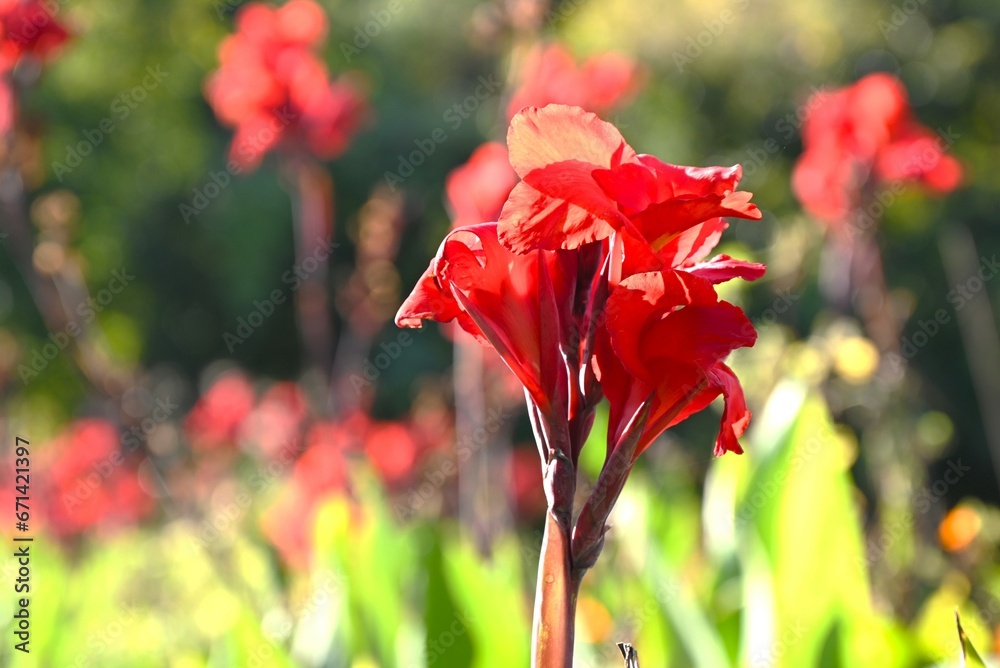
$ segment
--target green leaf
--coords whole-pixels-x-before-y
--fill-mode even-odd
[[[424,610],[426,663],[430,665],[439,662],[443,665],[470,665],[472,661],[473,647],[465,614],[459,607],[451,593],[445,570],[444,557],[442,550],[440,532],[435,530],[431,548],[424,562],[427,574],[427,585]]]
[[[744,614],[743,656],[775,666],[822,665],[823,659],[835,658],[844,665],[905,666],[907,651],[892,641],[893,628],[875,614],[871,604],[862,534],[855,505],[847,450],[835,431],[823,400],[799,383],[785,382],[775,390],[746,449],[755,467],[735,516],[745,573],[743,598],[754,606]]]
[[[957,630],[959,636],[961,652],[961,666],[971,668],[987,668],[985,663],[978,653],[962,627],[959,611],[955,609],[955,618]]]
[[[468,630],[474,649],[473,659],[469,664],[446,662],[442,665],[461,665],[473,668],[500,668],[528,665],[530,661],[530,608],[531,594],[526,587],[519,545],[512,540],[503,539],[496,542],[489,557],[485,559],[471,542],[453,534],[445,533],[442,538],[443,570],[457,609],[463,614],[462,620]],[[537,545],[533,549],[537,559]]]

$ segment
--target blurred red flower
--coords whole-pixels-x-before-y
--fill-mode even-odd
[[[186,418],[184,426],[188,440],[196,450],[206,450],[234,446],[237,441],[241,428],[254,406],[255,397],[253,389],[247,377],[240,372],[232,371],[226,373],[214,381],[208,391],[199,399]]]
[[[578,106],[596,113],[607,112],[637,90],[639,86],[638,69],[632,60],[619,54],[609,53],[591,57],[578,66],[573,57],[561,44],[554,43],[547,46],[538,44],[528,53],[520,70],[522,74],[520,84],[513,94],[507,108],[507,117],[511,118],[524,107],[533,106],[539,107],[552,103]]]
[[[891,74],[877,73],[866,76],[851,86],[831,91],[820,91],[809,98],[802,134],[804,151],[794,169],[792,180],[793,189],[807,211],[824,222],[836,226],[844,226],[850,213],[864,206],[862,198],[867,185],[898,181],[914,181],[937,193],[946,193],[958,186],[962,176],[961,164],[947,153],[948,141],[913,118],[904,85]]]
[[[20,58],[26,56],[44,60],[52,56],[56,51],[69,37],[69,32],[57,21],[49,10],[50,3],[46,3],[39,0],[0,0],[0,75],[14,68]]]
[[[419,453],[417,440],[409,427],[399,422],[383,422],[373,424],[366,434],[364,449],[366,454],[381,477],[391,488],[413,475]]]
[[[154,508],[154,501],[140,485],[137,463],[131,453],[122,453],[118,432],[112,424],[100,419],[84,419],[73,423],[46,447],[41,457],[43,474],[39,476],[44,482],[46,493],[39,496],[44,506],[44,515],[53,533],[63,539],[95,530],[107,530],[131,524],[146,516]]]
[[[367,418],[358,414],[344,422],[323,421],[315,423],[306,434],[304,452],[292,465],[290,477],[275,501],[262,515],[260,520],[262,531],[290,566],[299,569],[307,567],[312,553],[312,539],[316,512],[320,504],[328,497],[342,493],[347,484],[347,467],[344,452],[358,446],[358,433],[367,427]]]
[[[571,423],[596,404],[589,378],[595,378],[611,404],[609,447],[616,448],[632,434],[637,455],[667,427],[704,408],[720,393],[727,400],[715,453],[742,452],[737,440],[750,420],[737,379],[721,361],[735,348],[753,345],[757,333],[740,309],[719,299],[713,284],[736,278],[754,280],[764,273],[763,265],[736,260],[724,255],[705,260],[727,226],[722,216],[761,218],[750,194],[736,190],[741,168],[671,166],[650,156],[637,155],[612,125],[577,107],[553,105],[523,110],[512,120],[507,140],[511,165],[522,180],[514,187],[496,224],[471,225],[451,231],[397,316],[397,326],[416,327],[425,319],[452,321],[496,350],[521,381],[534,406],[554,424]]]
[[[542,484],[542,476],[537,451],[534,447],[519,447],[512,448],[508,464],[508,485],[509,493],[512,498],[514,509],[521,518],[534,520],[544,514],[547,504]]]
[[[309,413],[307,402],[304,393],[295,382],[279,382],[269,387],[258,403],[242,422],[241,441],[254,443],[261,453],[267,457],[273,457],[284,449],[299,450],[300,430]]]
[[[0,137],[4,136],[13,128],[15,116],[15,107],[14,92],[12,86],[4,76],[0,75]]]
[[[495,222],[499,217],[503,205],[519,178],[510,165],[506,146],[498,142],[488,142],[477,148],[466,163],[452,171],[447,177],[446,193],[452,216],[454,227],[490,222]]]
[[[359,85],[347,75],[331,82],[317,51],[326,34],[327,22],[322,8],[311,0],[292,0],[278,9],[257,3],[246,4],[237,15],[237,32],[225,40],[219,48],[220,67],[206,82],[205,95],[222,124],[236,128],[229,158],[242,168],[254,169],[268,151],[279,146],[306,151],[325,159],[335,158],[345,150],[367,113],[367,106]]]
[[[17,109],[11,73],[22,57],[29,57],[41,60],[49,59],[69,37],[69,33],[49,12],[47,4],[36,0],[0,0],[0,138],[13,129]]]
[[[590,58],[578,68],[571,54],[559,43],[546,46],[535,46],[525,59],[521,84],[514,92],[508,107],[508,119],[525,106],[542,106],[552,103],[576,105],[598,113],[606,111],[623,101],[640,86],[635,63],[619,54],[608,53]],[[446,192],[454,227],[496,221],[507,198],[520,178],[511,167],[506,146],[498,142],[488,142],[478,147],[467,162],[450,173],[447,180]]]

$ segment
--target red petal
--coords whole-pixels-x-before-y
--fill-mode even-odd
[[[761,215],[756,206],[749,202],[751,193],[738,191],[724,195],[711,194],[687,199],[672,199],[651,205],[641,213],[632,217],[633,223],[638,227],[654,249],[659,250],[674,236],[698,224],[713,218],[728,216],[752,219],[760,219]]]
[[[763,276],[767,267],[763,264],[734,259],[727,255],[721,254],[705,262],[700,262],[684,268],[687,272],[705,279],[714,284],[725,282],[737,278],[750,281],[755,280]]]
[[[477,325],[462,308],[451,292],[450,288],[443,288],[436,275],[437,268],[442,261],[445,244],[443,242],[440,250],[396,314],[395,323],[398,327],[421,328],[424,320],[433,320],[444,324],[455,319],[461,328],[473,336],[482,343],[488,343]]]
[[[573,160],[553,164],[531,171],[513,190],[503,208],[499,221],[499,233],[502,243],[516,253],[523,253],[536,249],[575,249],[587,243],[607,238],[617,228],[627,224],[627,220],[619,211],[616,202],[608,197],[592,177],[593,165]]]
[[[667,164],[652,155],[638,155],[638,160],[652,171],[656,178],[658,193],[654,201],[662,201],[672,198],[711,195],[709,194],[724,195],[734,191],[742,176],[742,168],[739,164],[728,167],[715,166],[707,167],[696,167]]]
[[[556,341],[564,341],[576,276],[565,260],[571,257],[544,251],[521,255],[513,254],[498,242],[496,223],[460,228],[447,235],[437,268],[438,285],[449,286],[464,315],[473,321],[483,341],[494,347],[543,411],[547,411],[557,392],[565,392],[566,382],[561,383],[562,347],[557,345],[542,345],[543,336],[555,335]],[[543,297],[547,302],[544,316],[541,302]]]
[[[670,239],[659,252],[660,257],[666,266],[679,266],[685,263],[699,260],[709,253],[718,243],[724,230],[728,228],[728,224],[723,218],[715,218],[694,226]]]
[[[746,405],[745,398],[741,385],[738,379],[729,367],[720,362],[709,374],[711,385],[719,387],[725,402],[722,418],[720,422],[720,430],[715,449],[715,455],[720,456],[727,451],[742,454],[743,450],[738,440],[744,433],[750,421],[751,414]]]
[[[591,164],[595,168],[608,168],[636,160],[636,154],[613,125],[578,107],[551,104],[543,108],[529,107],[522,110],[512,119],[508,132],[507,139],[511,165],[522,179],[531,171],[559,162],[575,160]]]

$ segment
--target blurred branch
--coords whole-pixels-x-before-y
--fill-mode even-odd
[[[292,196],[295,239],[296,267],[305,267],[305,260],[311,259],[317,264],[316,269],[306,272],[295,300],[299,328],[307,367],[320,372],[325,382],[329,381],[331,373],[333,340],[333,330],[327,296],[328,261],[334,236],[333,184],[330,176],[321,165],[303,156],[295,156],[285,164],[291,183],[290,191]],[[317,252],[321,247],[326,252]]]
[[[67,241],[64,237],[53,243],[53,247],[58,247],[61,259],[50,271],[39,271],[35,261],[36,245],[30,222],[26,213],[28,205],[23,179],[16,160],[14,147],[15,130],[0,140],[0,226],[9,241],[9,253],[24,281],[49,334],[64,333],[78,368],[89,383],[99,391],[110,396],[118,396],[128,384],[123,374],[94,343],[98,338],[99,325],[73,317],[75,307],[88,301],[90,296],[82,270],[69,252]],[[73,324],[81,330],[77,336],[69,336],[65,333]]]
[[[983,288],[970,295],[963,308],[957,306],[955,311],[981,415],[996,478],[1000,485],[1000,410],[1000,378],[996,373],[1000,366],[1000,337],[997,332],[995,315],[989,301],[988,292]],[[947,276],[951,285],[959,285],[969,278],[971,270],[981,265],[975,242],[967,228],[959,224],[955,224],[942,233],[940,246]]]
[[[882,353],[898,353],[901,324],[895,313],[885,278],[881,249],[869,234],[855,239],[850,257],[851,279],[856,307],[872,340],[876,343]]]

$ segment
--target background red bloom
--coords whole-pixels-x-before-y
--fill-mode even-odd
[[[188,438],[194,448],[201,450],[235,446],[243,423],[253,409],[255,397],[253,389],[247,377],[239,371],[226,373],[216,380],[194,406],[185,420],[185,430]]]
[[[219,50],[220,68],[206,82],[205,94],[221,122],[236,129],[229,157],[243,168],[255,168],[267,152],[280,145],[299,148],[325,159],[334,158],[344,151],[366,115],[367,106],[359,83],[349,75],[330,81],[326,69],[316,52],[326,34],[327,22],[322,8],[311,0],[294,0],[277,9],[255,3],[244,6],[237,15],[237,33],[224,41]]]
[[[842,222],[852,210],[864,204],[861,200],[863,189],[868,182],[914,181],[937,193],[949,192],[959,185],[963,170],[955,158],[947,154],[947,140],[913,118],[905,88],[899,80],[889,74],[877,73],[866,76],[850,87],[815,93],[805,105],[808,110],[802,132],[804,151],[795,167],[792,182],[796,194],[807,212],[829,223]]]
[[[452,217],[454,227],[458,227],[496,221],[511,190],[517,183],[518,177],[510,165],[506,146],[498,142],[488,142],[477,148],[466,163],[452,171],[448,176],[446,184],[446,194]]]
[[[35,0],[0,0],[0,74],[12,69],[23,55],[46,60],[69,38],[69,33],[54,17],[49,11],[50,4]]]
[[[596,113],[603,113],[620,103],[638,89],[640,83],[636,64],[630,59],[619,54],[607,53],[591,57],[578,66],[570,52],[559,43],[547,45],[537,45],[527,55],[521,68],[520,84],[513,94],[507,108],[507,117],[511,118],[524,107],[544,105],[554,103],[578,106]]]
[[[154,501],[139,482],[138,458],[135,453],[122,451],[118,430],[110,423],[99,419],[83,419],[73,423],[45,448],[43,464],[46,493],[39,498],[43,502],[45,516],[53,532],[60,537],[69,537],[95,530],[107,531],[134,523],[149,514],[154,509]]]

